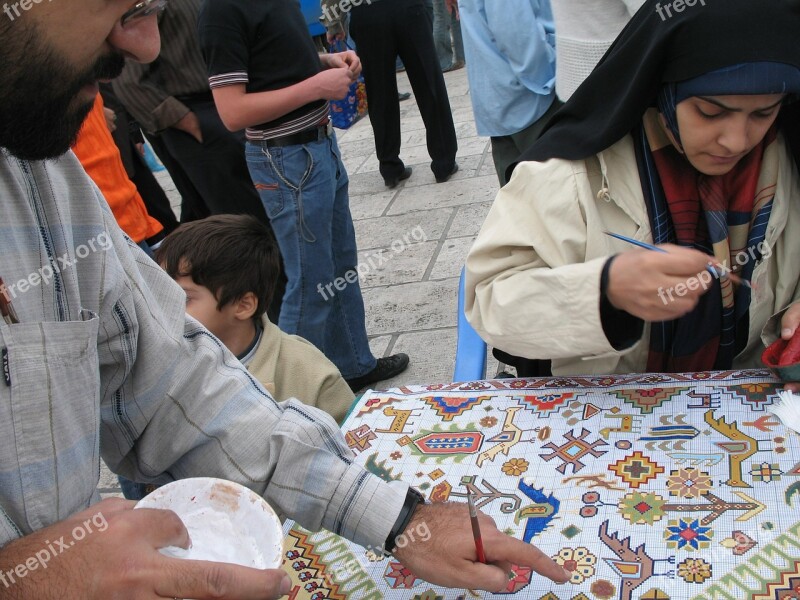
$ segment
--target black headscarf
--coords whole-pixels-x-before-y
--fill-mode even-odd
[[[675,12],[675,0],[647,0],[625,28],[594,70],[564,106],[553,116],[539,140],[521,156],[520,161],[542,161],[552,158],[580,160],[607,149],[637,127],[647,109],[655,104],[663,84],[682,81],[734,64],[762,61],[780,62],[800,67],[800,0],[694,0],[693,5],[681,0],[682,12]],[[800,102],[781,108],[780,126],[788,139],[796,160],[800,160]]]

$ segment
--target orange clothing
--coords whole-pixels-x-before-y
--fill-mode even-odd
[[[102,192],[122,230],[138,244],[163,230],[163,226],[155,219],[149,216],[143,201],[135,185],[129,178],[122,162],[121,156],[108,127],[103,110],[104,105],[101,97],[98,93],[94,106],[84,122],[77,139],[72,148],[87,173]]]

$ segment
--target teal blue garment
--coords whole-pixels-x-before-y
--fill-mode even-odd
[[[497,137],[512,135],[524,129],[539,119],[550,107],[555,97],[555,48],[553,19],[549,0],[459,0],[460,19],[466,54],[470,88],[478,135]]]

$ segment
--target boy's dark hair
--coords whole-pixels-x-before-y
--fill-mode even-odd
[[[156,252],[156,260],[172,278],[188,276],[197,284],[208,288],[217,300],[218,309],[238,300],[250,291],[258,298],[258,306],[253,318],[258,322],[266,311],[274,293],[280,270],[279,250],[273,232],[255,217],[248,215],[216,215],[204,219],[190,222],[181,226],[165,238]]]

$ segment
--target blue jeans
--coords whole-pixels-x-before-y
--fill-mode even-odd
[[[448,70],[457,62],[465,62],[465,55],[460,22],[447,11],[444,0],[434,0],[433,7],[434,38],[438,57],[442,70]]]
[[[348,176],[342,163],[336,139],[333,134],[325,139],[303,145],[269,148],[264,144],[248,142],[246,148],[247,163],[251,176],[271,223],[280,248],[288,281],[278,324],[284,332],[301,336],[315,345],[334,363],[345,379],[363,376],[377,365],[369,347],[366,330],[364,305],[357,274],[357,252],[354,228],[349,207]]]
[[[118,479],[122,493],[127,500],[140,500],[148,494],[148,486],[145,484],[137,483],[122,476],[118,476]]]

